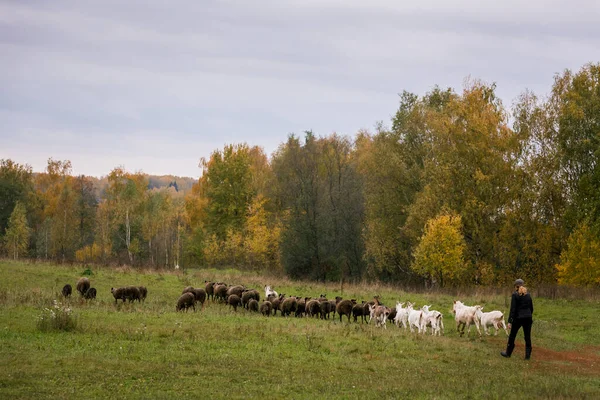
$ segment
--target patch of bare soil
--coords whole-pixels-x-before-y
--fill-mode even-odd
[[[534,347],[532,353],[532,368],[537,369],[549,370],[559,373],[573,373],[587,375],[600,376],[600,347],[594,346],[587,346],[581,349],[574,351],[556,351],[541,347]]]

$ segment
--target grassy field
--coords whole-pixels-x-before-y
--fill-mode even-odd
[[[178,273],[137,271],[129,269],[93,268],[90,278],[98,293],[98,299],[86,302],[75,292],[69,303],[78,327],[72,331],[44,331],[39,328],[38,319],[59,295],[62,286],[67,283],[74,285],[85,267],[0,261],[0,398],[202,398],[341,399],[396,398],[600,398],[600,306],[599,302],[535,299],[532,361],[524,362],[522,333],[517,337],[517,348],[511,360],[498,356],[507,341],[503,332],[497,337],[458,337],[450,309],[454,297],[436,294],[412,294],[384,286],[346,286],[342,297],[369,300],[377,293],[387,305],[395,305],[396,300],[411,300],[420,305],[427,304],[444,313],[446,330],[443,337],[421,336],[390,326],[385,330],[366,324],[300,318],[264,317],[241,310],[235,313],[224,305],[209,302],[198,312],[175,313],[175,303],[183,288],[189,285],[202,287],[205,279],[241,284],[259,289],[269,282],[281,293],[314,297],[326,292],[330,299],[340,294],[339,286],[268,278],[235,271],[195,270]],[[146,302],[115,306],[109,288],[123,285],[146,285],[149,292]],[[484,304],[487,310],[497,309],[505,311],[509,292],[502,296],[466,294],[460,298],[467,304]]]

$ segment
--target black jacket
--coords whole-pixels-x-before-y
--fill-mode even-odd
[[[522,296],[519,295],[517,291],[512,293],[510,313],[508,320],[509,323],[513,323],[514,319],[519,319],[532,318],[533,311],[534,311],[532,298],[528,293]]]

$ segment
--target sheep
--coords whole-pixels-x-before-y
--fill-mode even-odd
[[[239,285],[235,285],[228,288],[227,292],[227,296],[234,294],[241,298],[243,293],[245,289],[244,286]]]
[[[310,299],[312,300],[307,301],[305,306],[306,310],[306,315],[309,317],[316,316],[320,316],[321,311],[320,307],[320,303],[319,301],[315,299]]]
[[[70,284],[66,284],[62,289],[62,293],[63,297],[70,297],[72,293],[72,287]]]
[[[271,313],[272,305],[272,304],[270,301],[266,300],[260,305],[260,313],[265,316],[269,317]]]
[[[182,294],[190,292],[193,292],[191,291],[195,288],[192,286],[188,286],[183,289]]]
[[[129,302],[133,302],[135,300],[140,300],[140,292],[138,287],[132,286],[126,286],[128,287],[115,288],[111,288],[111,292],[115,299],[115,305],[120,298],[124,302],[129,299]]]
[[[147,296],[147,288],[144,286],[140,286],[138,287],[140,294],[140,301],[146,302],[145,301],[145,300]]]
[[[81,296],[85,296],[84,295],[90,287],[90,282],[89,278],[85,277],[81,277],[78,281],[76,285],[76,289],[80,294]]]
[[[214,297],[215,297],[219,300],[224,302],[227,298],[227,287],[225,284],[221,283],[216,283],[214,287]]]
[[[480,321],[480,325],[483,326],[485,334],[489,336],[488,326],[493,326],[495,329],[495,336],[497,336],[500,327],[502,327],[507,335],[509,335],[505,322],[503,313],[497,310],[488,312],[483,312],[483,306],[476,306],[477,309],[476,314]]]
[[[324,301],[320,301],[320,311],[321,319],[329,319],[332,308],[330,301],[326,300]]]
[[[251,311],[258,312],[259,310],[259,304],[257,300],[252,298],[249,302],[248,305],[248,310]]]
[[[208,281],[205,280],[205,290],[207,295],[207,299],[212,299],[214,302],[214,282]]]
[[[186,292],[180,296],[177,302],[176,309],[177,312],[183,309],[187,312],[188,308],[192,307],[195,313],[195,298],[194,294],[190,292]]]
[[[96,289],[92,287],[93,288],[89,288],[84,295],[84,298],[87,299],[95,299],[97,294],[97,290]]]
[[[294,315],[297,308],[297,298],[292,296],[285,299],[280,303],[280,307],[281,315],[284,316],[288,316],[292,313],[294,313]]]
[[[235,313],[237,311],[237,307],[242,305],[241,300],[241,299],[238,295],[234,294],[232,294],[227,297],[227,305],[228,303],[230,307],[233,307]]]
[[[285,297],[285,294],[280,294],[279,297],[276,297],[270,296],[269,301],[270,301],[272,305],[273,315],[276,315],[277,311],[279,308],[281,301],[283,301]]]
[[[241,297],[242,301],[242,304],[244,308],[248,308],[249,301],[252,299],[256,300],[257,302],[260,300],[260,296],[258,292],[256,290],[252,289],[248,289],[243,292]]]
[[[336,297],[336,312],[338,313],[340,320],[341,323],[343,315],[346,315],[348,319],[348,322],[350,322],[350,318],[352,313],[353,306],[357,303],[355,299],[347,300],[343,300],[340,296]]]
[[[202,307],[203,308],[207,295],[205,289],[199,288],[194,288],[191,293],[193,293],[195,298],[196,303],[197,302],[200,302]]]
[[[336,301],[334,300],[329,300],[330,306],[330,311],[332,315],[332,318],[335,319],[336,307]]]
[[[361,322],[364,322],[364,307],[365,301],[363,301],[361,302],[363,303],[354,305],[352,312],[354,318],[354,322],[357,322],[358,317],[360,316],[361,318]]]
[[[476,306],[468,306],[464,305],[461,301],[455,300],[453,304],[453,313],[455,316],[457,330],[462,338],[464,334],[465,327],[468,327],[467,332],[467,337],[470,332],[471,325],[475,325],[478,332],[479,336],[481,336],[480,323],[479,319],[477,315],[477,310]],[[462,325],[462,330],[460,329]]]
[[[297,301],[297,304],[296,308],[295,317],[301,317],[305,314],[306,310],[306,302],[311,299],[309,298],[311,297],[307,297],[303,298],[299,298]]]

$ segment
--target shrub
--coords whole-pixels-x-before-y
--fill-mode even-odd
[[[63,304],[54,299],[52,307],[43,309],[41,314],[38,318],[37,325],[38,329],[42,331],[72,331],[77,329],[77,321],[69,305]]]

